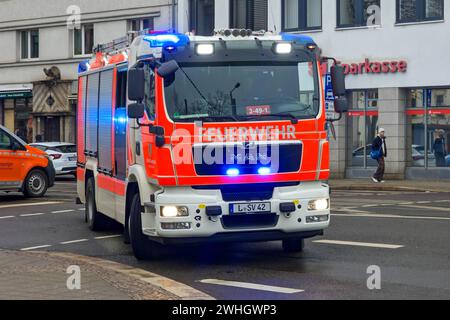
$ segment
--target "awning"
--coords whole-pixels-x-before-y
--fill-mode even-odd
[[[13,85],[0,85],[0,99],[6,99],[25,98],[32,97],[33,84],[15,84]]]

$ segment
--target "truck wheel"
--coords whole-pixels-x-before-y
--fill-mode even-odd
[[[105,229],[106,223],[106,217],[99,212],[97,210],[95,198],[95,183],[93,178],[89,178],[87,185],[86,193],[85,214],[85,219],[88,224],[89,228],[93,231],[100,231]]]
[[[48,188],[48,179],[46,175],[43,171],[38,169],[33,169],[28,175],[24,182],[23,192],[26,197],[36,198],[44,196]]]
[[[150,240],[147,236],[143,234],[142,229],[142,223],[141,216],[142,208],[140,200],[139,194],[135,194],[133,198],[130,211],[129,217],[128,228],[129,240],[131,244],[135,257],[139,260],[149,260],[153,259],[157,257],[157,252],[160,246],[159,244],[155,242]]]
[[[304,248],[304,239],[287,239],[282,241],[282,246],[284,251],[288,253],[293,253],[302,252]]]

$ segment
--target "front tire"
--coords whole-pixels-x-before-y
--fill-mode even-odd
[[[282,241],[282,245],[284,252],[289,253],[295,253],[302,252],[304,249],[304,239],[286,239]]]
[[[97,210],[95,196],[95,182],[93,178],[89,178],[87,185],[86,193],[85,214],[85,220],[88,224],[89,228],[93,231],[101,231],[105,229],[107,224],[106,217],[99,212]]]
[[[150,240],[147,236],[143,234],[142,229],[142,221],[141,217],[142,209],[139,194],[135,194],[133,197],[129,216],[128,227],[129,240],[131,244],[136,259],[141,260],[148,260],[155,259],[158,255],[159,244],[155,242]]]
[[[24,186],[23,191],[24,195],[31,198],[36,198],[43,197],[48,189],[48,179],[46,175],[43,171],[38,169],[33,169],[28,175],[24,182]]]

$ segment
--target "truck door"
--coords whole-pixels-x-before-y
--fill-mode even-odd
[[[0,190],[8,190],[18,188],[20,187],[23,179],[24,171],[24,165],[26,160],[23,154],[24,152],[21,150],[13,150],[13,145],[15,141],[18,146],[22,147],[13,137],[1,128],[0,129]]]

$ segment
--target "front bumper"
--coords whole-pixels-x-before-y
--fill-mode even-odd
[[[48,178],[49,188],[54,186],[55,182],[55,178],[56,174],[55,169],[51,160],[49,160],[48,163],[47,167],[45,168],[44,169]]]
[[[251,202],[271,202],[271,213],[263,214],[251,214],[237,215],[230,213],[230,203],[242,203],[246,201],[224,201],[220,190],[199,190],[187,187],[176,187],[166,188],[160,193],[155,196],[155,202],[145,204],[145,211],[142,215],[142,223],[143,233],[155,240],[166,243],[218,242],[227,241],[263,241],[280,240],[288,238],[307,238],[322,234],[324,229],[328,228],[330,221],[330,209],[318,211],[308,211],[308,204],[310,200],[323,199],[329,199],[329,186],[319,182],[305,182],[296,186],[280,187],[275,187],[271,199]],[[166,205],[184,206],[188,208],[189,216],[184,217],[166,218],[161,216],[161,207]],[[288,214],[280,211],[280,203],[295,203],[295,210]],[[207,207],[220,207],[222,215],[215,217],[207,216]],[[311,223],[307,223],[307,216],[327,216],[326,221]],[[179,229],[166,229],[167,224],[181,224],[185,227]]]

